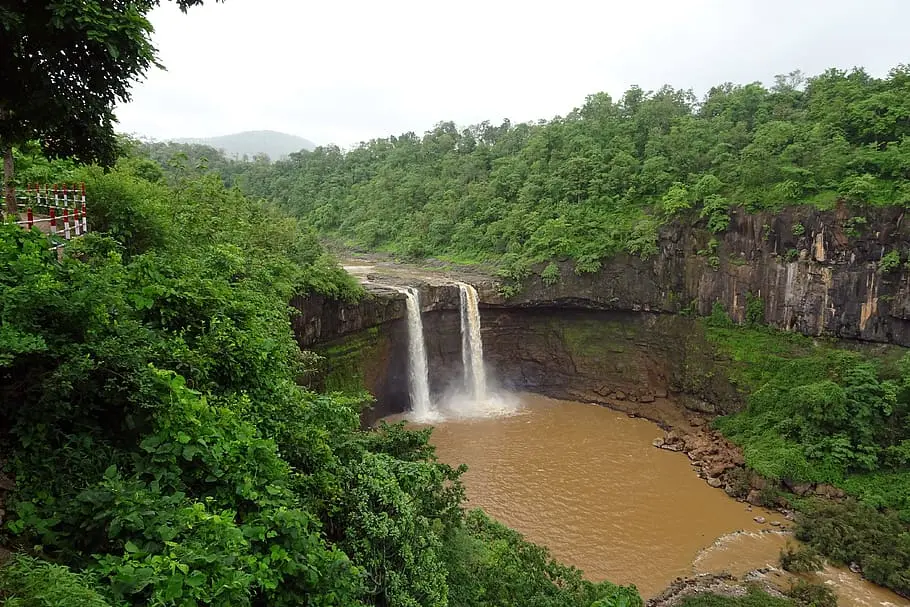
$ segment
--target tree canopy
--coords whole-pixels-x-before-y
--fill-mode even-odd
[[[622,251],[643,256],[655,252],[658,226],[681,216],[718,233],[728,226],[730,209],[740,204],[748,210],[773,209],[797,203],[828,207],[841,200],[856,204],[904,204],[910,201],[910,67],[902,64],[880,79],[862,70],[830,70],[808,79],[797,72],[778,78],[774,85],[721,83],[699,100],[690,91],[666,86],[652,92],[633,87],[617,100],[602,92],[589,96],[581,107],[553,120],[522,124],[485,122],[465,129],[444,121],[422,136],[410,133],[365,142],[347,151],[329,145],[270,165],[234,163],[223,174],[248,192],[274,200],[300,216],[326,236],[368,247],[414,256],[446,256],[463,260],[492,260],[519,276],[535,263],[551,259],[573,259],[579,271],[597,270],[601,259]]]

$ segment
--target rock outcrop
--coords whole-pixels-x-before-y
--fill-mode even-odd
[[[545,307],[675,313],[686,310],[706,316],[718,301],[735,321],[745,321],[750,309],[761,314],[765,322],[784,330],[910,346],[910,274],[904,265],[910,252],[910,229],[900,208],[852,211],[842,206],[828,212],[803,207],[794,207],[777,214],[766,213],[748,214],[741,210],[733,214],[729,229],[718,237],[688,224],[671,224],[661,231],[657,253],[645,260],[623,254],[604,262],[599,272],[577,275],[569,263],[561,264],[560,280],[548,286],[538,278],[528,278],[519,294],[507,299],[498,295],[491,284],[481,292],[486,305],[510,307]],[[900,264],[882,264],[883,258],[894,251],[900,258]]]

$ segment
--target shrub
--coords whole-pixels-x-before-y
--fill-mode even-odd
[[[787,595],[802,607],[837,607],[838,603],[836,593],[826,585],[817,583],[811,583],[804,580],[799,580],[787,590]]]
[[[824,565],[822,558],[815,549],[810,546],[802,546],[796,547],[788,542],[787,546],[781,550],[779,560],[781,567],[787,571],[794,573],[805,573],[819,571]]]
[[[54,564],[17,553],[8,562],[0,568],[0,602],[7,607],[113,607],[98,591],[92,580],[85,575],[74,573],[64,566]]]
[[[541,278],[543,283],[548,286],[551,286],[557,283],[560,279],[560,272],[559,267],[555,263],[551,262],[544,269],[541,274]]]
[[[892,250],[883,256],[878,263],[877,272],[882,275],[890,273],[900,268],[901,262],[900,253],[896,250]]]
[[[747,295],[746,313],[745,313],[747,325],[754,327],[764,325],[765,320],[764,309],[764,302],[761,297],[754,296],[750,291]]]

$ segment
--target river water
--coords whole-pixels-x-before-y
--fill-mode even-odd
[[[557,559],[582,569],[591,580],[607,579],[622,584],[634,583],[646,598],[656,594],[676,578],[708,571],[730,570],[734,575],[776,563],[779,551],[788,539],[774,528],[756,523],[752,518],[761,514],[769,521],[787,522],[779,514],[748,507],[707,486],[693,471],[686,455],[653,448],[652,441],[663,433],[655,424],[594,405],[558,401],[531,395],[521,395],[522,407],[514,415],[468,419],[451,419],[435,423],[432,441],[441,460],[451,464],[466,463],[469,469],[464,478],[470,507],[479,507],[532,540],[548,547]],[[831,569],[828,576],[841,592],[841,605],[910,605],[901,598],[847,573],[848,581],[837,579],[845,572]]]

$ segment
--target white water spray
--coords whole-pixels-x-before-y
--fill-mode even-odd
[[[473,286],[463,283],[458,283],[460,293],[462,352],[465,390],[477,401],[482,402],[487,400],[487,388],[486,373],[484,365],[480,318],[478,304],[478,295],[476,290]]]
[[[406,295],[409,353],[408,373],[409,377],[409,391],[412,411],[416,419],[430,419],[436,414],[430,399],[428,372],[428,367],[420,305],[419,292],[414,287],[408,287],[400,291]]]

